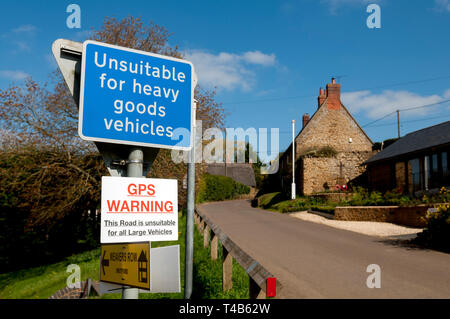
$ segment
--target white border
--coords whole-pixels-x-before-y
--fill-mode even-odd
[[[196,85],[194,65],[189,61],[172,57],[157,54],[139,50],[118,46],[86,39],[83,43],[80,92],[79,108],[78,135],[84,140],[118,144],[130,145],[148,147],[169,149],[178,150],[183,150],[187,151],[191,149],[194,141],[193,130],[196,109],[194,102],[194,93]],[[90,137],[82,135],[84,96],[86,54],[86,48],[88,44],[92,44],[135,53],[178,62],[188,64],[191,66],[191,112],[190,145],[186,147],[180,146],[163,145],[151,143],[137,142],[104,138]]]

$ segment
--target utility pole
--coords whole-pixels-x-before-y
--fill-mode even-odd
[[[225,147],[224,164],[224,176],[227,176],[227,129],[225,129]]]
[[[295,120],[292,120],[292,187],[291,192],[292,194],[291,199],[295,199],[296,198],[296,194],[295,175]]]
[[[399,114],[399,110],[395,111],[397,112],[397,118],[398,134],[398,138],[399,138],[401,137],[400,132],[400,121]]]

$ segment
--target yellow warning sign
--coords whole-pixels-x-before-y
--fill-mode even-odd
[[[114,283],[136,287],[150,290],[150,243],[134,243],[132,244],[103,244],[101,250],[100,275],[100,280],[107,282]]]

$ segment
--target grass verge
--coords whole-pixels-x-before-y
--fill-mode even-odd
[[[47,299],[57,291],[65,287],[67,278],[70,274],[66,272],[68,264],[77,264],[80,268],[82,282],[88,278],[99,280],[99,264],[100,248],[71,256],[58,263],[12,272],[0,274],[0,299]],[[209,249],[204,248],[202,235],[195,228],[194,233],[194,282],[192,298],[198,299],[233,298],[248,298],[248,276],[245,271],[237,262],[233,260],[233,288],[227,292],[222,292],[222,249],[219,249],[219,259],[211,261]],[[175,242],[153,242],[151,247],[159,247],[180,244],[180,270],[181,292],[177,293],[140,294],[140,299],[184,299],[185,251],[185,233],[186,219],[184,215],[179,217],[179,240]],[[121,298],[121,294],[104,294],[101,299],[112,299]]]

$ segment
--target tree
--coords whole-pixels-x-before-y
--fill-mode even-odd
[[[104,164],[93,143],[81,140],[77,133],[78,111],[71,95],[58,69],[50,78],[50,83],[40,84],[28,77],[23,86],[12,86],[0,91],[0,124],[2,128],[0,139],[1,148],[0,155],[0,178],[2,182],[0,186],[0,209],[19,210],[26,212],[26,231],[59,227],[60,221],[71,216],[78,216],[82,220],[84,212],[90,209],[92,213],[100,204],[101,175],[107,175]],[[112,44],[175,57],[183,58],[177,47],[169,47],[168,42],[169,34],[166,29],[151,22],[147,25],[138,18],[130,17],[119,20],[107,17],[99,30],[93,32],[91,39]],[[197,103],[197,119],[203,120],[203,128],[223,127],[224,113],[221,104],[215,101],[215,92],[196,88],[195,93]],[[179,203],[183,206],[185,195],[181,183],[186,170],[186,165],[172,163],[168,150],[161,150],[158,155],[148,176],[179,179]]]

